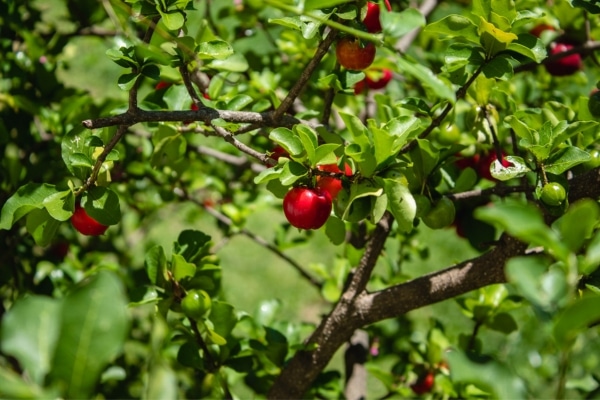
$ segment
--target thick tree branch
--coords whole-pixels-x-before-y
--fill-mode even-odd
[[[447,269],[419,277],[411,281],[369,294],[365,294],[358,299],[356,310],[356,318],[363,318],[363,324],[370,324],[385,319],[395,317],[416,309],[458,296],[489,285],[506,282],[504,271],[505,264],[510,258],[525,254],[528,245],[504,234],[498,246],[487,253],[470,260],[465,261]]]
[[[276,121],[273,117],[273,111],[260,113],[244,111],[236,111],[218,110],[210,108],[202,108],[198,110],[170,111],[161,111],[129,110],[124,113],[112,116],[86,120],[82,121],[82,125],[89,129],[96,129],[118,125],[133,125],[138,123],[155,122],[168,122],[201,121],[208,125],[215,119],[221,119],[228,122],[237,123],[244,123],[259,124],[263,126],[277,127],[281,126],[290,128],[297,124],[304,124],[315,128],[318,125],[308,121],[304,121],[290,116],[284,115]]]

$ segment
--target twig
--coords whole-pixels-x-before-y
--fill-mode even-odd
[[[319,45],[313,57],[301,74],[298,80],[289,92],[287,96],[273,114],[273,118],[276,122],[283,114],[287,112],[310,78],[312,74],[316,69],[320,63],[320,62],[337,36],[337,30],[331,29],[323,41]]]

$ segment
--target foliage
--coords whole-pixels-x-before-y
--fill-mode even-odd
[[[427,373],[436,376],[430,395],[437,398],[592,398],[600,391],[597,354],[600,313],[599,126],[590,98],[599,81],[600,11],[592,1],[477,0],[472,2],[394,2],[391,12],[380,2],[382,33],[372,34],[364,30],[366,1],[326,1],[56,0],[0,3],[0,246],[0,398],[192,398],[409,397]],[[273,294],[286,279],[234,288],[243,295],[231,296],[224,257],[261,276],[261,266],[249,265],[240,236],[267,250],[318,295],[319,309],[306,321],[281,311],[311,304],[281,304]],[[313,187],[324,177],[342,182],[324,228],[299,232],[283,219],[282,200],[293,187]],[[346,70],[336,61],[335,42],[354,35],[360,46],[378,46],[374,63],[365,71]],[[69,223],[77,204],[109,231],[100,236],[82,236]],[[576,54],[584,68],[558,76],[542,66]],[[366,76],[375,77],[390,70],[394,78],[381,89],[354,91]],[[572,53],[547,56],[552,42],[569,39]],[[264,301],[255,310],[238,299],[252,291]],[[470,249],[451,259],[441,252],[444,246]],[[357,369],[367,370],[369,381],[360,380]],[[542,23],[550,27],[539,34],[530,33]],[[345,347],[344,361],[334,355]]]

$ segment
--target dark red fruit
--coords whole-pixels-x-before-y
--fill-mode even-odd
[[[410,386],[415,394],[420,395],[427,393],[431,391],[433,387],[435,378],[433,372],[429,371],[419,377],[417,381]]]
[[[336,57],[341,66],[349,70],[363,70],[370,66],[374,60],[376,52],[376,48],[374,44],[370,42],[363,46],[362,46],[360,41],[356,38],[347,36],[338,41],[336,47]]]
[[[456,154],[459,158],[455,161],[455,164],[459,169],[463,170],[470,167],[470,168],[477,169],[477,165],[479,164],[480,157],[478,153],[472,156],[468,157],[461,156],[460,154]]]
[[[155,86],[156,91],[157,90],[160,90],[165,89],[171,86],[171,83],[163,81],[159,81]]]
[[[342,181],[337,178],[329,176],[317,176],[317,182],[316,186],[326,191],[330,194],[331,199],[334,200],[342,189]],[[341,174],[342,172],[336,164],[329,164],[325,165],[319,165],[318,169],[322,171],[337,173]],[[352,175],[352,171],[349,165],[346,163],[344,173],[347,177]]]
[[[582,69],[583,65],[580,54],[574,53],[554,61],[550,62],[544,64],[547,71],[554,76],[568,76],[573,74]],[[573,44],[560,42],[555,42],[550,45],[549,51],[549,55],[556,55],[571,50],[574,46]]]
[[[71,222],[73,226],[76,230],[82,234],[92,236],[98,236],[103,234],[108,228],[108,226],[102,224],[97,221],[88,215],[84,208],[77,204],[75,208],[75,212],[71,218]]]
[[[288,192],[284,198],[283,203],[284,214],[291,225],[300,229],[317,229],[323,226],[327,220],[332,210],[332,200],[330,194],[326,191],[318,187],[314,188],[302,187],[295,187]]]
[[[368,32],[373,33],[377,33],[382,31],[382,28],[380,20],[380,8],[378,4],[373,2],[367,2],[367,12],[363,21],[364,24]],[[385,0],[386,8],[391,12],[391,6],[388,0]]]
[[[361,81],[355,85],[355,94],[361,93],[366,87],[370,89],[376,90],[385,88],[393,78],[393,74],[391,70],[385,68],[381,69],[381,73],[380,78],[375,80],[368,75]]]

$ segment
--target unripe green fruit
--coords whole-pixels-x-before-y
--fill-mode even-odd
[[[566,192],[564,188],[561,184],[555,182],[552,182],[545,184],[542,190],[540,198],[546,204],[550,206],[558,206],[564,202],[566,198]]]
[[[428,214],[431,209],[431,203],[428,197],[424,195],[420,194],[417,194],[413,195],[416,205],[416,216],[417,218],[421,218]]]
[[[451,225],[454,221],[456,215],[456,211],[454,205],[452,201],[446,197],[442,197],[426,215],[422,219],[425,224],[429,227],[433,229],[440,229]]]
[[[181,302],[181,308],[184,314],[188,317],[194,319],[201,319],[207,314],[210,309],[212,305],[212,301],[208,293],[203,290],[189,290],[186,295]]]
[[[600,151],[598,150],[591,150],[589,153],[591,157],[590,160],[587,161],[583,163],[583,166],[585,170],[590,170],[596,168],[600,166]]]

